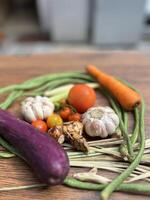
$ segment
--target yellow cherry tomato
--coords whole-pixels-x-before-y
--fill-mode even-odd
[[[47,126],[50,128],[60,125],[64,124],[63,123],[63,121],[61,117],[60,116],[60,115],[53,113],[55,114],[50,115],[47,119]]]

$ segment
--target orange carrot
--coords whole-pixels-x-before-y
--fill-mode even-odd
[[[113,95],[118,101],[123,108],[129,111],[130,110],[131,110],[141,102],[141,98],[139,94],[127,86],[116,79],[112,76],[108,75],[105,73],[104,73],[96,67],[92,65],[88,65],[86,68],[87,72],[92,76],[97,79],[97,81]]]

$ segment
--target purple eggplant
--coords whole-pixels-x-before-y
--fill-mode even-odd
[[[69,161],[66,153],[64,150],[53,138],[46,134],[44,134],[39,131],[26,122],[19,119],[18,119],[10,114],[6,111],[0,109],[0,136],[2,137],[14,147],[16,148],[41,181],[41,182],[45,183],[49,185],[54,185],[61,184],[67,175],[69,171]]]

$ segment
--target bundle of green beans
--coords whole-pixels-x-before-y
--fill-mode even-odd
[[[141,107],[135,108],[133,113],[135,120],[135,124],[133,134],[129,137],[128,130],[128,113],[124,111],[111,95],[106,90],[102,88],[101,92],[102,91],[108,100],[110,104],[120,118],[120,129],[123,135],[123,142],[120,146],[120,151],[123,156],[128,158],[128,160],[130,163],[125,170],[110,183],[104,185],[88,183],[81,182],[69,177],[65,179],[64,184],[68,186],[77,188],[82,189],[102,190],[101,194],[102,200],[107,200],[113,191],[117,190],[132,192],[139,192],[150,193],[150,185],[145,186],[138,184],[122,184],[124,180],[128,178],[138,166],[141,161],[143,155],[145,142],[144,123],[144,113],[145,109],[144,100],[142,99]],[[66,72],[68,73],[50,74],[34,78],[26,81],[20,84],[11,85],[6,87],[0,88],[0,94],[7,94],[6,99],[0,104],[0,108],[6,109],[10,107],[13,103],[15,101],[26,96],[40,95],[44,95],[46,91],[52,90],[62,85],[76,83],[94,83],[94,80],[90,76],[85,73],[81,72]],[[4,140],[0,137],[0,144],[14,154],[21,157],[21,155],[10,145]],[[138,152],[135,153],[133,149],[134,144],[137,142],[138,138],[140,138],[140,146]],[[62,92],[62,94],[57,95],[52,99],[54,102],[59,100],[60,98],[65,97]],[[32,188],[36,187],[36,185],[29,185],[31,186],[18,187],[18,189],[25,189]],[[17,187],[10,188],[9,186],[8,190],[17,189]],[[43,187],[43,185],[36,184],[38,188],[39,186]],[[9,157],[5,151],[5,157]],[[132,86],[125,82],[130,87],[134,89]],[[8,188],[4,188],[6,192]],[[0,191],[3,191],[3,188],[1,188]]]
[[[60,86],[63,85],[71,83],[90,83],[94,82],[92,78],[88,75],[84,73],[80,72],[65,72],[67,73],[51,74],[43,76],[42,76],[28,80],[20,84],[17,84],[8,86],[1,88],[0,89],[0,94],[7,94],[7,96],[5,100],[0,104],[0,108],[5,109],[9,108],[16,100],[22,97],[29,96],[43,95],[46,90],[51,90]]]

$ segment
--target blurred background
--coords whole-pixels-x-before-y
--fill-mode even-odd
[[[150,52],[150,0],[0,0],[0,55],[7,55],[47,53],[64,51],[69,52],[77,51],[78,52],[108,50],[136,50]]]

